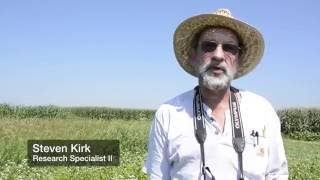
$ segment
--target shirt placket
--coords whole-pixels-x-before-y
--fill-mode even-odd
[[[230,131],[229,131],[231,127],[230,121],[230,112],[228,109],[225,113],[225,121],[224,130],[220,129],[220,128],[216,121],[212,115],[212,110],[207,105],[203,103],[204,111],[205,112],[204,114],[205,118],[208,123],[210,127],[214,132],[215,135],[227,136],[228,135]]]

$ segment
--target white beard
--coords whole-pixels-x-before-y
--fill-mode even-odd
[[[202,65],[198,68],[199,76],[199,84],[204,86],[209,89],[215,91],[224,89],[230,86],[231,80],[233,80],[235,73],[230,70],[226,65],[225,62],[220,63],[218,66],[223,69],[224,69],[224,73],[218,76],[213,74],[212,72],[208,71],[209,67],[216,64],[212,61],[210,64],[206,64]]]
[[[199,83],[211,90],[221,90],[227,88],[230,84],[233,77],[226,74],[220,75],[220,77],[217,77],[212,74],[206,72],[202,74],[199,79]]]

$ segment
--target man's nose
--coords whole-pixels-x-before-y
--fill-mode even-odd
[[[216,48],[213,53],[212,59],[220,61],[223,61],[224,59],[224,52],[221,44],[219,44]]]

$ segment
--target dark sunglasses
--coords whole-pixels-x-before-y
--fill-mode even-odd
[[[200,46],[202,51],[205,52],[211,52],[215,51],[219,44],[213,41],[204,41],[202,42],[201,42]],[[234,55],[235,55],[240,52],[241,48],[237,45],[231,44],[227,44],[227,43],[225,44],[221,44],[222,46],[223,51],[226,52],[230,53]]]

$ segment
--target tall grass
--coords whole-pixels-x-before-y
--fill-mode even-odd
[[[47,106],[11,106],[7,104],[0,104],[0,117],[19,118],[19,119],[30,118],[57,118],[61,119],[80,118],[94,119],[105,120],[120,119],[125,120],[151,120],[155,112],[154,110],[134,109],[109,108],[105,107],[60,107],[51,105]],[[320,109],[312,108],[293,108],[289,109],[278,110],[277,112],[280,118],[282,131],[285,135],[295,139],[306,140],[320,140]]]
[[[134,120],[151,120],[155,111],[154,110],[134,109],[127,109],[115,108],[95,107],[73,107],[71,108],[65,108],[64,110],[71,113],[73,115],[79,117],[84,117],[92,119],[115,119]]]
[[[146,178],[141,170],[147,147],[146,142],[149,130],[150,121],[140,120],[142,121],[112,120],[108,121],[100,120],[89,121],[83,118],[66,119],[32,118],[19,119],[15,118],[2,118],[0,121],[0,179],[144,179]],[[74,140],[83,140],[116,139],[120,140],[120,167],[32,167],[28,167],[26,163],[27,153],[27,139],[51,139]]]
[[[278,113],[281,120],[281,124],[282,132],[287,135],[295,139],[310,140],[320,140],[320,109],[312,108],[293,108],[289,109],[279,110]]]
[[[70,115],[68,111],[63,108],[56,106],[51,105],[45,106],[11,106],[7,104],[0,104],[0,117],[8,117],[21,118],[19,119],[26,118],[65,118],[69,115]]]
[[[82,179],[147,179],[141,170],[147,150],[147,142],[149,129],[151,121],[147,120],[131,121],[116,119],[107,121],[103,120],[89,120],[85,118],[54,119],[48,118],[26,118],[22,119],[14,118],[0,118],[0,179]],[[116,167],[28,167],[26,162],[27,152],[27,139],[64,139],[68,140],[77,139],[85,140],[94,139],[120,139],[120,166]],[[289,164],[290,180],[299,179],[320,179],[320,142],[307,142],[285,139],[285,148]]]
[[[108,120],[112,119],[135,120],[151,120],[155,111],[154,110],[136,109],[123,109],[119,108],[97,107],[60,107],[52,105],[44,106],[11,106],[7,104],[0,104],[0,117],[11,117],[23,119],[24,118],[58,118],[62,119],[78,117],[84,118],[95,119],[101,119]]]
[[[0,104],[0,179],[147,179],[141,170],[147,149],[147,141],[149,129],[154,110],[121,109],[98,107],[76,107],[40,106],[12,106],[5,104]],[[26,162],[27,142],[30,139],[64,139],[62,140],[116,139],[120,140],[120,167],[29,167]],[[289,139],[285,139],[285,147],[289,165],[290,179],[320,179],[320,142],[312,142],[294,141]],[[320,109],[285,109],[277,112],[281,120],[281,126],[284,134],[297,139],[312,140],[318,140],[320,136]]]

